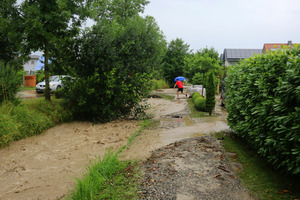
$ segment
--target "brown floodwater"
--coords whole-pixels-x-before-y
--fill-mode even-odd
[[[120,155],[124,159],[146,159],[154,150],[179,140],[190,138],[199,137],[211,134],[215,132],[230,130],[226,120],[227,114],[225,109],[219,105],[217,101],[213,115],[200,118],[191,119],[189,116],[189,111],[187,103],[187,98],[181,98],[170,101],[162,99],[149,99],[148,103],[154,106],[147,112],[152,113],[153,111],[154,118],[159,120],[160,122],[159,126],[155,129],[143,131],[130,146],[130,147]],[[176,96],[176,92],[171,89],[162,91],[162,93]]]
[[[116,150],[125,145],[131,134],[139,128],[137,121],[129,120],[123,120],[104,124],[95,124],[83,122],[77,122],[67,123],[50,129],[41,135],[27,138],[13,143],[8,147],[0,149],[0,199],[6,200],[31,199],[61,199],[72,189],[76,183],[75,178],[81,177],[90,161],[95,161],[99,156],[103,157],[104,153],[111,149]],[[152,115],[154,120],[158,121],[158,126],[153,128],[142,131],[135,139],[129,147],[122,152],[121,159],[144,159],[148,157],[152,151],[176,141],[188,138],[192,138],[207,135],[217,131],[225,130],[229,129],[226,120],[227,112],[216,103],[215,115],[197,119],[190,119],[187,98],[181,95],[179,99],[175,99],[176,95],[176,89],[167,89],[160,92],[161,93],[175,96],[173,101],[156,98],[151,98],[146,101],[152,106],[148,111]],[[18,92],[19,97],[27,99],[39,97],[43,95],[36,94],[34,90]]]

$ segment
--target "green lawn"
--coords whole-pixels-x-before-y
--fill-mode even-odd
[[[33,87],[23,87],[25,88],[21,87],[19,88],[20,92],[22,90],[35,90],[37,88]]]
[[[187,102],[188,102],[189,109],[190,111],[190,115],[188,115],[192,118],[196,118],[209,117],[215,117],[212,115],[213,116],[209,116],[207,112],[203,112],[196,109],[195,104],[194,105],[193,101],[191,97]]]

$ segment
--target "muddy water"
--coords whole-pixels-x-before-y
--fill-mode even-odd
[[[50,129],[43,134],[38,136],[32,137],[16,142],[5,148],[0,149],[0,200],[19,200],[30,199],[34,200],[41,199],[59,199],[65,196],[68,192],[74,188],[75,178],[80,177],[91,160],[96,160],[99,156],[103,158],[104,153],[110,149],[118,149],[125,144],[130,136],[138,127],[138,121],[119,121],[103,124],[96,124],[80,122],[67,123]]]
[[[189,111],[186,97],[182,97],[179,99],[175,99],[171,101],[162,99],[149,99],[148,102],[152,107],[148,112],[153,114],[155,119],[160,121],[158,128],[150,130],[146,130],[136,138],[132,145],[120,156],[124,159],[145,159],[150,156],[151,152],[166,145],[183,139],[204,136],[216,132],[229,129],[226,119],[227,113],[224,108],[220,106],[218,102],[216,104],[213,116],[209,116],[201,118],[193,119],[189,118]],[[166,94],[176,96],[176,91],[170,89],[161,91],[162,94]]]
[[[29,138],[13,143],[9,147],[0,149],[0,200],[47,199],[60,199],[66,195],[74,186],[76,177],[80,177],[91,160],[95,160],[99,156],[103,157],[104,153],[110,148],[117,149],[125,144],[132,133],[139,128],[136,121],[116,121],[110,123],[94,125],[90,123],[76,122],[64,124],[50,129],[41,135]],[[121,154],[122,159],[143,159],[148,157],[153,150],[178,140],[206,135],[212,132],[229,129],[226,123],[226,112],[220,107],[216,105],[216,115],[213,117],[207,117],[199,119],[191,119],[189,116],[189,111],[186,97],[182,95],[179,99],[175,99],[171,101],[162,99],[148,99],[148,103],[153,106],[147,111],[152,114],[154,119],[160,122],[158,127],[148,130],[143,131],[134,141],[130,147]],[[176,96],[176,89],[161,90],[160,93]],[[35,97],[33,91],[25,92],[28,96],[22,98],[28,98]]]

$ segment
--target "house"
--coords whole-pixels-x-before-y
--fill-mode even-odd
[[[264,44],[262,53],[265,53],[269,51],[273,51],[282,47],[283,46],[291,46],[295,45],[291,42],[293,41],[289,41],[286,43],[266,43]]]
[[[30,55],[30,60],[26,63],[24,65],[24,70],[26,73],[26,74],[30,75],[34,75],[35,73],[35,69],[36,67],[40,56],[36,55]]]
[[[224,49],[223,55],[222,53],[220,59],[220,60],[224,62],[226,67],[234,64],[237,64],[239,61],[240,60],[251,57],[252,56],[255,54],[259,54],[262,53],[262,49]]]

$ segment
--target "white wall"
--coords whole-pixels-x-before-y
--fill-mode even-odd
[[[24,71],[29,75],[34,75],[35,69],[37,65],[38,59],[39,61],[39,56],[33,55],[30,56],[31,58],[28,62],[24,64]]]

